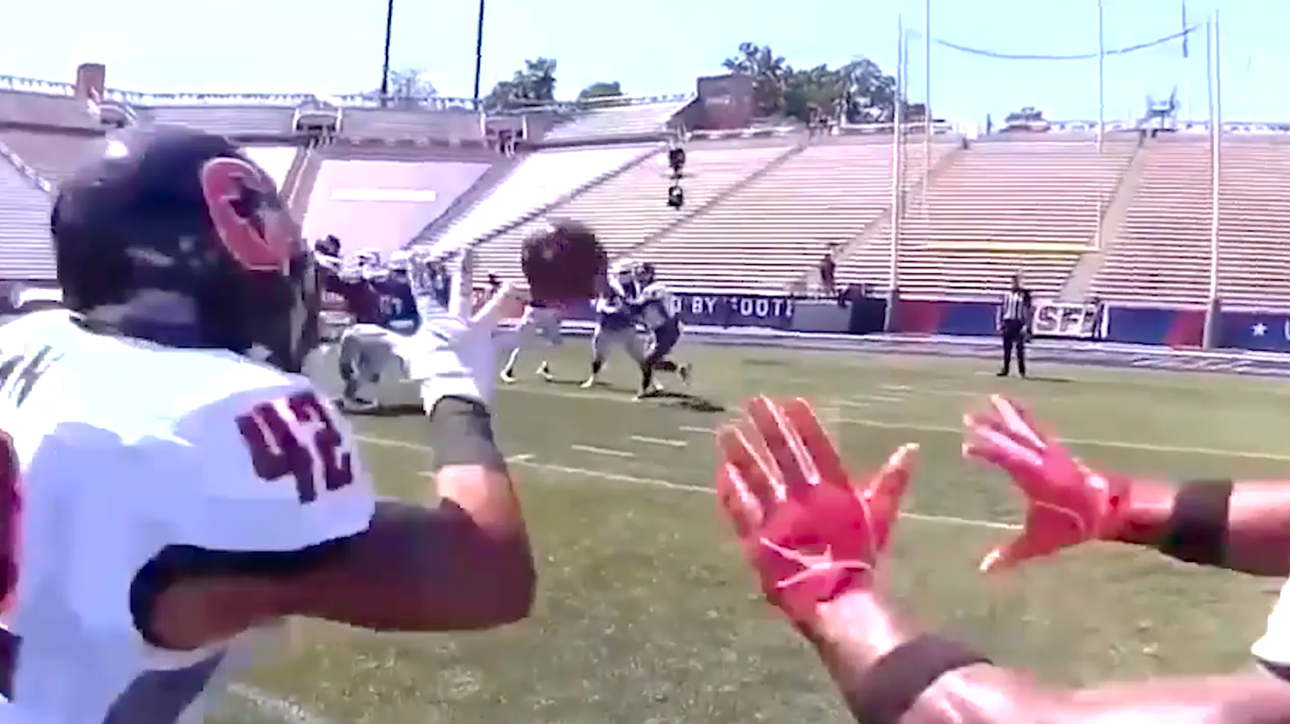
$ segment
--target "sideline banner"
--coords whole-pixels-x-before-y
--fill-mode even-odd
[[[684,323],[709,326],[740,327],[757,327],[787,330],[792,328],[796,307],[795,298],[785,295],[724,294],[683,291],[673,292],[674,311]],[[591,303],[569,305],[562,310],[566,319],[594,320]],[[481,287],[474,290],[476,308],[491,294],[489,290]],[[522,313],[522,306],[517,306],[503,319],[517,319]]]
[[[1030,330],[1033,336],[1043,338],[1059,338],[1089,340],[1099,340],[1106,336],[1108,320],[1104,307],[1101,303],[1066,303],[1054,301],[1040,301],[1036,303]]]

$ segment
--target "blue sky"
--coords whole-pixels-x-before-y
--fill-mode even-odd
[[[110,86],[148,92],[306,92],[330,94],[368,90],[379,82],[385,1],[381,0],[226,0],[216,3],[177,3],[172,0],[39,0],[6,7],[4,41],[0,46],[0,73],[69,81],[78,61],[106,62]],[[890,73],[895,69],[897,14],[920,35],[911,38],[911,97],[923,99],[923,0],[781,2],[745,0],[489,0],[484,53],[484,88],[538,54],[559,59],[559,96],[570,97],[595,80],[619,80],[630,95],[689,93],[697,75],[720,72],[720,61],[745,40],[768,44],[795,65],[844,62],[854,55],[871,57]],[[974,123],[1023,105],[1037,105],[1053,120],[1097,117],[1097,61],[1021,62],[973,57],[934,45],[931,54],[931,103],[939,117]],[[1077,54],[1097,51],[1096,0],[931,0],[932,37],[1003,53]],[[1290,5],[1276,0],[1227,0],[1221,3],[1224,119],[1230,120],[1290,120],[1290,97],[1281,86],[1290,60]],[[470,96],[472,86],[476,0],[399,1],[395,15],[394,66],[424,68],[443,96]],[[1109,119],[1141,114],[1147,93],[1164,96],[1177,84],[1185,113],[1197,119],[1207,116],[1204,28],[1183,60],[1179,43],[1107,60],[1106,108]],[[1181,26],[1180,0],[1104,0],[1106,47],[1128,46],[1176,32]],[[1188,17],[1202,23],[1218,0],[1189,0]]]

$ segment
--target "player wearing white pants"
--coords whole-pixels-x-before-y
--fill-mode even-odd
[[[562,321],[559,309],[531,300],[526,307],[514,336],[514,345],[507,362],[501,373],[501,379],[508,383],[515,382],[514,369],[521,351],[532,349],[540,345],[554,347],[562,345]],[[537,371],[538,375],[549,382],[552,378],[548,360],[543,359]]]

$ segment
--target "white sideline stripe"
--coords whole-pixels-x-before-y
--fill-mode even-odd
[[[859,408],[866,408],[870,406],[870,402],[866,401],[853,400],[849,399],[840,399],[835,399],[828,401],[833,404],[844,407]]]
[[[507,459],[518,465],[546,471],[596,478],[638,486],[651,487],[690,493],[713,495],[715,491],[711,488],[686,484],[655,478],[650,478],[534,461],[532,455],[524,455],[525,460]],[[1022,527],[1013,523],[902,511],[901,518],[924,522],[988,529],[1017,531]],[[366,436],[357,436],[359,441],[373,445],[427,451],[427,446],[396,440]],[[434,475],[423,471],[422,475]]]
[[[849,404],[855,406],[866,406],[869,402],[891,403],[906,402],[910,398],[885,395],[874,395],[856,394],[848,399],[835,399],[834,402],[845,405]]]
[[[577,451],[600,455],[624,458],[632,458],[636,456],[632,452],[586,445],[572,444],[569,449]]]
[[[1084,438],[1060,438],[1061,442],[1074,445],[1155,452],[1290,462],[1290,454],[1283,454],[1253,451],[1243,451],[1198,447],[1188,447],[1128,441],[1119,441]],[[909,430],[920,432],[962,435],[964,430],[960,427],[910,422],[897,422],[858,418],[839,418],[836,422],[846,424],[883,429]],[[635,404],[631,399],[600,393],[576,393],[530,388],[507,388],[512,391],[575,399],[602,400],[612,402]]]
[[[304,709],[291,701],[269,693],[257,688],[233,682],[228,688],[229,692],[245,701],[266,716],[283,721],[287,724],[331,724],[331,722]]]
[[[523,466],[549,471],[595,478],[639,486],[645,486],[690,493],[713,495],[715,491],[711,488],[674,482],[656,478],[649,478],[563,465],[527,461],[518,463]],[[902,511],[900,517],[923,522],[991,529],[1016,531],[1022,528],[1017,524],[949,516]]]
[[[637,442],[648,444],[673,447],[686,447],[688,443],[682,440],[671,439],[650,437],[646,436],[632,435],[630,439]]]

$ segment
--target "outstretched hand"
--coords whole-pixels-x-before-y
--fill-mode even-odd
[[[963,457],[984,461],[999,467],[1010,476],[1027,500],[1027,512],[1022,532],[1009,543],[990,552],[981,563],[981,570],[988,571],[1009,567],[1030,559],[1046,556],[1081,543],[1114,535],[1122,525],[1121,514],[1128,500],[1129,489],[1128,480],[1120,476],[1103,474],[1088,467],[1052,436],[1020,405],[1002,396],[990,396],[988,409],[965,415],[966,440],[963,446]]]
[[[455,293],[451,304],[433,309],[421,320],[424,327],[419,334],[418,344],[422,345],[409,369],[409,378],[421,381],[421,395],[424,408],[429,411],[440,398],[447,396],[467,397],[489,403],[495,391],[497,355],[493,340],[493,334],[500,320],[513,310],[521,296],[520,290],[509,282],[504,284],[472,314],[469,308],[470,298],[468,291],[460,303]]]
[[[898,448],[879,471],[856,486],[810,404],[802,398],[778,401],[762,396],[747,403],[744,418],[716,431],[720,457],[716,484],[719,503],[734,526],[748,560],[759,576],[765,597],[796,623],[810,623],[820,605],[853,590],[868,589],[899,512],[899,504],[909,482],[915,444]]]

